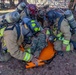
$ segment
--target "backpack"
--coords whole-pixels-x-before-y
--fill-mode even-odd
[[[21,33],[20,27],[17,23],[17,25],[13,25],[12,28],[7,28],[7,26],[4,30],[4,31],[9,30],[13,30],[14,28],[15,27],[16,27],[17,35],[17,42],[19,38]],[[0,36],[0,52],[5,53],[7,53],[7,48],[4,42],[3,48],[2,45],[3,41],[2,40],[3,36],[4,35]],[[2,28],[4,28],[3,26]],[[0,31],[0,33],[1,33],[1,32]]]
[[[15,26],[14,24],[11,28],[7,28],[6,26],[5,32],[7,30],[13,30],[14,28],[15,27],[16,27],[17,35],[17,41],[19,39],[21,32],[20,27],[17,23]]]
[[[76,25],[74,25],[75,21],[73,22],[66,19],[65,15],[61,16],[58,22],[58,30],[60,30],[61,24],[64,18],[65,19],[68,21],[70,28],[71,33],[74,34],[76,33]]]
[[[65,20],[65,17],[63,16],[61,16],[58,22],[58,30],[60,30],[61,24],[64,18]]]
[[[71,33],[74,34],[76,33],[76,23],[75,19],[71,10],[66,10],[60,18],[58,24],[58,30],[60,30],[60,26],[63,19],[66,19],[68,21],[70,28]]]

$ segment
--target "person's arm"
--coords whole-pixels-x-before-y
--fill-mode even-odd
[[[74,2],[72,8],[73,10],[76,3],[76,0],[74,0]]]
[[[27,62],[31,60],[33,56],[29,53],[27,52],[22,52],[20,49],[18,44],[17,43],[17,36],[13,30],[11,31],[12,30],[8,30],[4,32],[4,39],[8,50],[12,57],[17,58],[17,59],[27,61]]]

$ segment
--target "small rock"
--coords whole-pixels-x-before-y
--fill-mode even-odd
[[[66,65],[69,65],[69,63],[66,63]]]
[[[0,70],[0,75],[2,73]]]
[[[1,68],[4,66],[0,65],[0,69]]]

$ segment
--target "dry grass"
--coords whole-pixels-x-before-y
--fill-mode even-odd
[[[14,11],[14,9],[11,9],[7,10],[0,10],[0,15],[8,13]]]

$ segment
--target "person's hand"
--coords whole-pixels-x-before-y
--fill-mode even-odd
[[[66,51],[66,46],[68,45],[63,44],[62,46],[62,50],[65,51]]]
[[[46,35],[46,41],[47,43],[49,39],[49,35]]]
[[[70,8],[73,10],[74,8],[75,7]]]
[[[33,57],[32,62],[36,65],[38,65],[38,59],[35,57]]]

